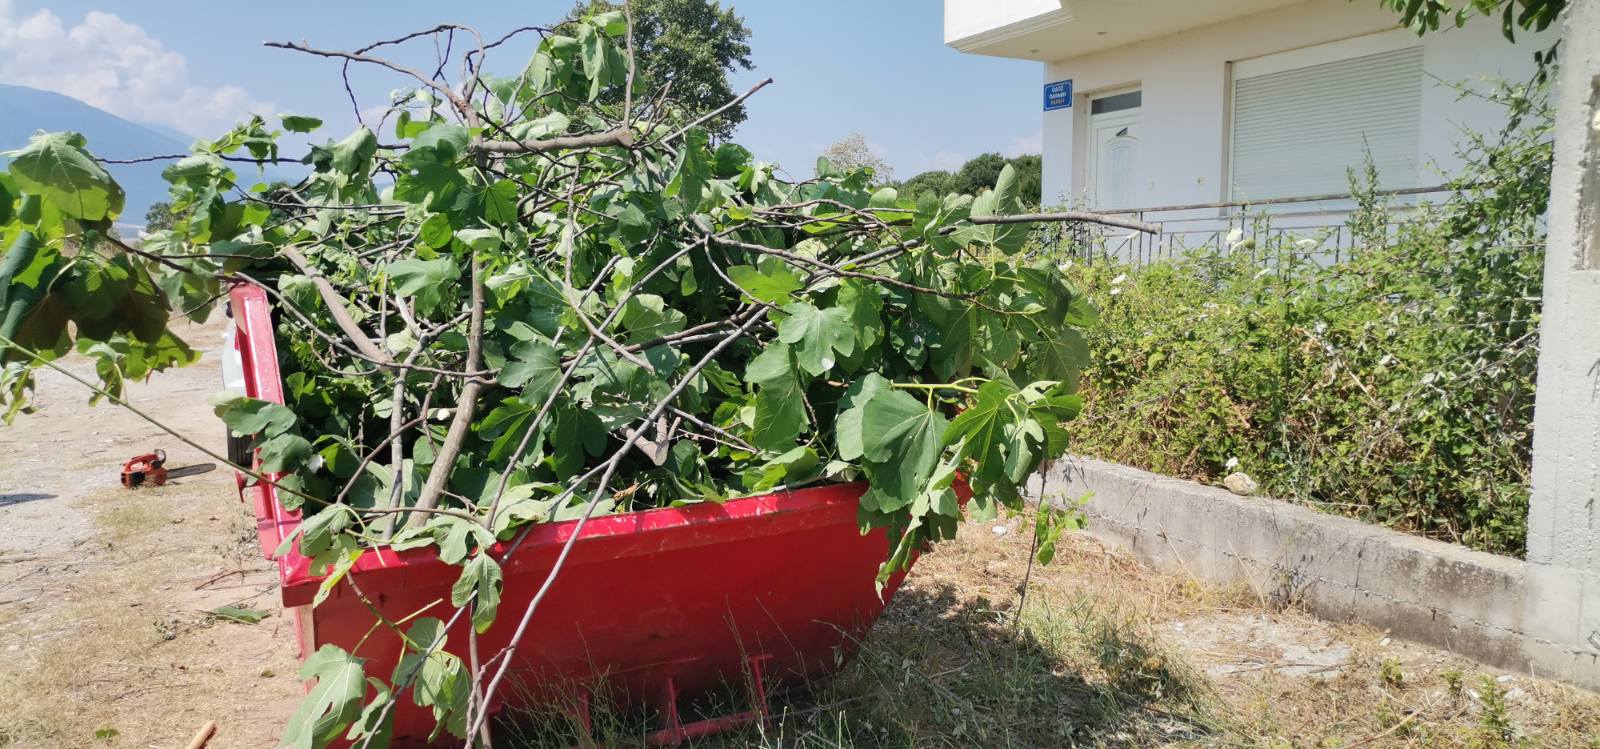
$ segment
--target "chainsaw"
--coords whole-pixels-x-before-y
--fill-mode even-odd
[[[145,486],[161,486],[171,479],[201,474],[213,470],[216,466],[212,463],[203,463],[180,468],[168,469],[165,465],[167,458],[165,451],[158,448],[151,453],[139,455],[129,459],[124,465],[121,475],[121,485],[130,489]]]

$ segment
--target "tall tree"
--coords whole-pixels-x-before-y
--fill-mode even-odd
[[[171,203],[166,201],[159,201],[150,205],[144,217],[146,231],[152,232],[171,228],[177,218],[173,213]]]
[[[873,183],[880,184],[892,181],[893,169],[881,156],[873,152],[871,146],[860,133],[852,133],[830,145],[820,156],[835,168],[844,169],[869,168],[873,170]]]
[[[642,90],[658,90],[670,83],[672,100],[696,116],[724,105],[736,96],[728,78],[730,72],[753,69],[748,41],[751,33],[731,6],[724,9],[717,0],[632,0],[633,41]],[[705,127],[720,139],[726,139],[747,116],[742,104],[732,107]],[[568,22],[623,8],[621,0],[581,0],[568,15]]]

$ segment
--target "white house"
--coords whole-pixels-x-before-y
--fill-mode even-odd
[[[1418,36],[1397,25],[1398,15],[1372,0],[944,0],[945,44],[967,53],[1040,61],[1044,202],[1077,203],[1104,210],[1207,206],[1147,216],[1175,227],[1186,221],[1215,223],[1223,204],[1348,193],[1347,167],[1360,166],[1369,151],[1379,170],[1381,188],[1402,189],[1435,186],[1460,165],[1454,151],[1463,127],[1487,133],[1503,124],[1502,109],[1477,97],[1461,98],[1456,83],[1484,90],[1492,78],[1526,82],[1534,72],[1533,52],[1550,47],[1558,32],[1520,36],[1515,46],[1501,36],[1499,18],[1475,18],[1464,27]],[[1326,225],[1339,224],[1337,201],[1295,205],[1303,215],[1333,216]]]

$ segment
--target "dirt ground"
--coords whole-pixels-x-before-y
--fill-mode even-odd
[[[1281,749],[1304,747],[1566,747],[1600,749],[1600,695],[1525,674],[1508,673],[1442,650],[1404,642],[1365,625],[1329,623],[1298,610],[1274,607],[1246,587],[1230,589],[1203,584],[1186,575],[1156,572],[1085,534],[1067,538],[1051,566],[1027,568],[1032,535],[1026,517],[987,525],[967,524],[956,542],[940,546],[918,563],[906,608],[893,607],[868,642],[921,669],[949,695],[977,685],[995,691],[999,681],[1056,685],[1063,695],[1010,717],[978,698],[967,712],[996,714],[991,726],[1011,721],[1058,735],[1053,742],[1023,730],[996,735],[995,746],[1239,746]],[[906,616],[914,602],[938,604],[954,596],[931,629]],[[942,625],[961,632],[952,654],[950,637],[927,636]],[[1021,621],[1016,616],[1021,581],[1029,577]],[[972,674],[950,669],[950,657],[965,661]]]
[[[1404,643],[1362,626],[1329,624],[1292,610],[1274,610],[1245,590],[1217,589],[1178,575],[1156,573],[1083,535],[1066,538],[1053,565],[1033,568],[1021,617],[1016,615],[1031,542],[1025,518],[965,526],[959,539],[927,553],[854,662],[837,678],[773,706],[784,717],[761,729],[702,742],[706,746],[840,747],[851,746],[1250,746],[1254,747],[1457,746],[1600,747],[1600,697],[1525,675],[1502,673],[1441,651]],[[41,372],[37,411],[0,430],[0,722],[0,747],[182,747],[207,720],[219,724],[211,747],[270,747],[300,698],[291,624],[279,609],[272,567],[259,554],[249,508],[239,501],[232,473],[222,468],[163,487],[128,492],[116,484],[121,463],[134,454],[162,446],[174,467],[212,461],[132,414],[107,404],[90,408],[83,388],[56,372]],[[220,453],[224,434],[205,401],[221,387],[218,359],[209,351],[199,364],[131,388],[133,403]],[[207,612],[225,604],[272,612],[258,625],[222,621]],[[188,332],[188,339],[210,349],[221,333],[217,325]]]
[[[183,747],[208,720],[219,726],[210,747],[271,747],[299,698],[291,623],[278,609],[274,572],[258,551],[250,509],[240,502],[232,472],[221,468],[162,487],[127,491],[117,479],[125,459],[160,446],[174,467],[214,461],[125,410],[106,403],[90,408],[86,389],[56,371],[40,371],[36,413],[20,416],[12,427],[0,427],[0,652],[0,747]],[[206,401],[222,387],[216,352],[210,350],[198,364],[131,387],[130,402],[221,454],[224,433]],[[255,626],[218,619],[206,613],[222,605],[272,611]],[[223,329],[216,323],[184,333],[192,344],[214,349]],[[72,358],[66,367],[94,379],[85,361]]]

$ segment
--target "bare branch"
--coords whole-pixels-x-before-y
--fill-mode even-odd
[[[325,303],[333,320],[362,354],[373,361],[385,364],[391,364],[395,361],[362,330],[346,308],[344,299],[325,277],[320,274],[297,250],[286,247],[280,253],[301,273],[310,279]],[[468,369],[477,369],[476,365],[470,365]]]
[[[539,140],[506,141],[500,140],[484,140],[474,143],[472,147],[483,152],[499,154],[508,154],[539,153],[562,150],[613,146],[632,148],[635,144],[635,137],[631,130],[625,127],[618,127],[603,132],[574,136],[568,136]]]
[[[473,424],[477,403],[483,384],[482,380],[474,378],[464,382],[452,422],[414,507],[420,509],[431,509],[435,507],[448,482],[461,448]],[[472,259],[471,282],[471,318],[469,326],[466,370],[476,370],[480,365],[483,334],[484,299],[481,261],[475,254]],[[426,518],[419,513],[408,521],[409,527],[418,527],[426,523]]]

